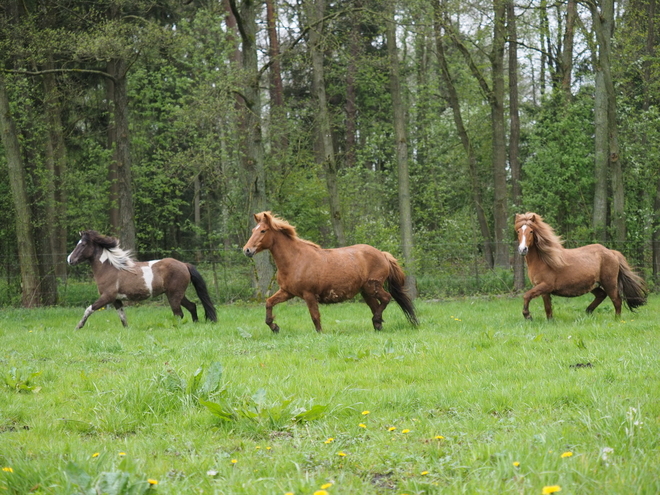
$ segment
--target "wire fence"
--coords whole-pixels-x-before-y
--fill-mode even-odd
[[[418,254],[416,261],[416,281],[419,298],[429,299],[476,295],[503,294],[514,292],[513,269],[489,269],[484,258],[481,244],[451,243],[438,243]],[[140,261],[170,257],[195,264],[205,280],[212,298],[218,304],[255,300],[255,268],[254,261],[245,257],[238,246],[213,249],[175,250],[169,253],[157,252],[142,252],[139,256]],[[98,296],[90,265],[85,263],[72,267],[67,264],[66,259],[69,253],[59,253],[54,258],[55,272],[65,275],[57,278],[55,292],[49,300],[57,301],[58,306],[82,306],[91,304]],[[21,306],[21,278],[20,265],[17,256],[0,255],[0,307]],[[638,273],[651,283],[652,267],[652,256],[649,248],[627,257]],[[513,265],[515,253],[514,244],[510,243],[510,264]],[[278,289],[274,278],[269,285],[271,295]],[[574,241],[565,243],[567,248],[586,244]],[[271,256],[266,252],[256,256]]]

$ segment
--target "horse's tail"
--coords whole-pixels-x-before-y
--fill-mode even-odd
[[[646,304],[647,300],[647,288],[644,280],[631,269],[624,256],[620,252],[616,251],[615,252],[619,260],[618,290],[620,296],[631,311],[640,306]]]
[[[390,266],[390,272],[387,280],[388,284],[388,289],[391,295],[401,308],[410,323],[417,326],[418,322],[413,303],[405,289],[405,274],[395,258],[390,253],[382,251]]]
[[[217,322],[216,312],[213,304],[210,298],[206,284],[201,275],[196,268],[196,267],[191,264],[186,264],[190,274],[192,283],[204,308],[207,321]]]

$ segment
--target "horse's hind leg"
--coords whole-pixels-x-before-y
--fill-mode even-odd
[[[549,294],[543,294],[542,296],[544,303],[544,307],[547,319],[552,319],[553,317],[552,308],[551,295]]]
[[[197,313],[196,304],[189,300],[184,296],[181,301],[181,305],[183,305],[191,314],[193,323],[198,321],[198,317]]]
[[[313,322],[315,326],[317,333],[321,333],[322,331],[320,313],[316,294],[308,292],[303,294],[303,298],[307,304],[310,315]]]
[[[124,327],[127,327],[128,325],[122,302],[122,301],[118,299],[116,300],[115,300],[113,304]]]
[[[167,293],[167,298],[173,313],[176,316],[183,318],[184,315],[181,306],[182,301],[183,297],[175,293]]]
[[[592,302],[586,309],[587,314],[591,314],[604,300],[607,296],[607,294],[601,287],[597,287],[590,292],[596,297]]]
[[[362,291],[362,295],[365,301],[369,306],[372,311],[372,322],[375,330],[379,331],[382,330],[382,324],[383,322],[382,315],[385,309],[391,300],[391,295],[385,290],[380,282],[376,280],[369,280]]]
[[[266,300],[266,323],[269,327],[274,333],[278,333],[280,329],[278,325],[274,323],[274,319],[272,309],[275,305],[288,300],[295,296],[281,289],[279,289],[275,294]]]
[[[622,301],[618,291],[618,287],[616,279],[615,279],[612,284],[607,284],[609,285],[603,287],[606,293],[610,298],[613,304],[615,311],[615,317],[618,318],[621,316]]]

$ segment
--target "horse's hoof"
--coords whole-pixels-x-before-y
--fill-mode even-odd
[[[275,333],[279,333],[280,329],[278,325],[276,324],[274,324],[271,328],[272,332]]]

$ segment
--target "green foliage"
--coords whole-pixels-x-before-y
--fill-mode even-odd
[[[11,367],[8,372],[4,373],[3,378],[5,385],[10,389],[16,392],[33,393],[39,393],[42,387],[34,385],[34,379],[41,375],[42,371],[34,372],[30,372],[19,369],[15,367]]]
[[[131,482],[131,473],[122,470],[106,472],[102,472],[94,479],[79,466],[72,462],[65,467],[65,473],[70,484],[78,490],[78,493],[89,495],[101,494],[108,495],[142,495],[151,491],[153,484],[146,480]]]

